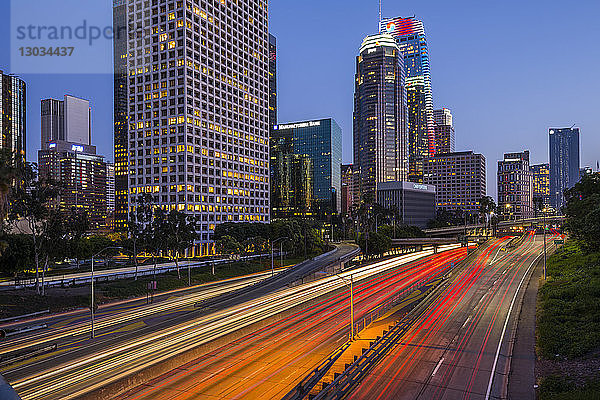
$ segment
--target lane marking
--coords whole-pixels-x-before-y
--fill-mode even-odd
[[[504,339],[510,317],[515,303],[521,288],[525,279],[528,275],[530,270],[537,261],[544,253],[540,253],[532,262],[529,267],[526,271],[521,280],[519,284],[511,302],[499,341],[495,355],[493,366],[491,371],[487,389],[486,393],[485,400],[489,400],[493,383],[495,373],[499,357],[502,343]]]
[[[431,376],[433,377],[438,371],[442,364],[444,360],[444,358],[441,358],[438,363],[433,372]]]

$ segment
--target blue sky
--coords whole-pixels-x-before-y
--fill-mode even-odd
[[[458,150],[474,150],[486,155],[488,170],[488,194],[496,195],[496,162],[504,152],[530,149],[533,162],[544,162],[548,159],[547,127],[579,126],[581,130],[582,165],[595,165],[600,156],[600,81],[598,74],[600,63],[600,25],[597,20],[600,10],[600,1],[582,0],[569,2],[540,0],[491,2],[457,0],[452,2],[442,1],[404,2],[387,0],[382,7],[384,16],[416,16],[424,21],[429,46],[434,106],[451,108],[454,116]],[[353,91],[356,54],[363,38],[377,31],[378,5],[374,0],[285,1],[275,0],[270,3],[271,30],[278,38],[279,121],[283,122],[333,116],[344,130],[344,162],[351,161]],[[93,139],[101,153],[112,159],[112,77],[108,74],[83,75],[79,74],[57,75],[22,74],[28,85],[28,158],[35,161],[40,132],[39,103],[41,98],[60,97],[66,93],[90,99],[93,107]],[[39,14],[50,20],[72,17],[74,26],[87,14],[100,25],[103,20],[110,21],[112,0],[77,0],[78,4],[86,4],[86,12],[71,13],[64,0],[44,0],[45,4],[55,2],[56,6]],[[11,29],[3,22],[0,26],[0,69],[12,73],[9,52]],[[0,15],[7,16],[8,1],[2,1]],[[20,3],[34,3],[41,0],[14,0]],[[110,67],[110,58],[106,58],[105,70]],[[103,45],[99,44],[99,53],[104,54]]]

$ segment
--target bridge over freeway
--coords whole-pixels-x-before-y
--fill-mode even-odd
[[[430,236],[444,236],[462,234],[466,231],[471,232],[482,231],[489,227],[489,225],[484,223],[479,224],[475,224],[429,229],[424,230],[425,233]],[[497,229],[516,227],[529,227],[544,224],[544,217],[538,217],[536,218],[532,218],[498,222]],[[565,217],[563,216],[546,216],[545,220],[546,224],[563,224]]]

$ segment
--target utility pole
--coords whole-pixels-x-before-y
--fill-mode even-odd
[[[543,276],[544,282],[546,279],[546,272],[547,274],[546,267],[547,258],[546,245],[546,223],[545,214],[545,210],[546,209],[542,210],[543,216],[543,230],[544,250],[544,259]]]

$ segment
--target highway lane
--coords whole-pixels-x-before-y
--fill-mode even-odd
[[[130,331],[107,336],[100,336],[93,341],[87,340],[84,347],[68,348],[50,357],[5,371],[4,375],[24,399],[70,399],[99,388],[203,344],[295,307],[299,304],[337,290],[343,285],[338,278],[328,278],[302,286],[274,291],[268,286],[266,294],[242,303],[235,303],[226,295],[223,304],[234,304],[216,311],[211,307],[186,313],[184,318],[172,319],[149,326],[138,327]],[[359,280],[381,273],[391,267],[389,261],[356,269],[351,272]],[[431,250],[421,253],[400,257],[398,263],[405,263],[430,254]],[[275,278],[271,282],[282,284],[295,278],[286,271],[287,277]],[[255,297],[262,284],[251,288],[249,295],[244,292],[243,296]],[[218,296],[213,302],[221,304]]]
[[[401,342],[376,366],[369,373],[349,397],[353,399],[479,399],[501,398],[506,393],[511,337],[518,315],[519,301],[534,264],[539,261],[543,250],[542,240],[530,234],[520,246],[508,253],[500,253],[500,247],[490,253],[480,262],[476,262],[456,277],[452,283],[417,320],[403,337]]]
[[[331,296],[319,303],[216,350],[132,390],[119,398],[132,400],[136,399],[177,400],[202,398],[213,399],[226,399],[281,398],[335,349],[349,338],[349,294],[347,289]],[[466,257],[466,249],[457,249],[406,264],[402,264],[382,275],[355,284],[355,316],[357,320],[378,305],[417,282],[425,283],[436,279],[447,272],[451,265]]]

